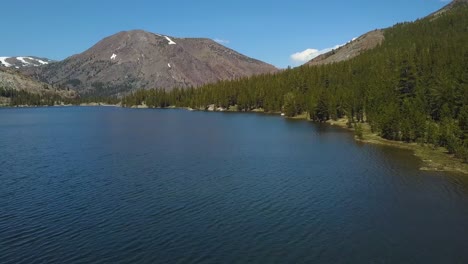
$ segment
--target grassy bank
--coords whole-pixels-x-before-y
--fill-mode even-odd
[[[381,137],[377,134],[372,132],[369,124],[365,123],[361,124],[362,130],[362,138],[355,137],[355,139],[361,142],[396,147],[413,151],[415,155],[421,159],[424,165],[420,168],[421,170],[432,171],[447,171],[468,174],[468,164],[448,153],[447,149],[440,147],[434,147],[426,144],[410,143],[388,140]],[[354,128],[348,128],[348,119],[332,120],[326,122],[331,125],[335,125],[349,130],[354,131]]]

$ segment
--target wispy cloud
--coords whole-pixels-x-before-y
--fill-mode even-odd
[[[215,38],[214,41],[219,43],[222,44],[228,44],[231,42],[229,40],[219,39],[220,38]]]
[[[331,51],[335,49],[337,49],[347,44],[346,42],[346,44],[336,45],[332,47],[319,50],[314,48],[309,48],[303,51],[292,54],[290,57],[294,65],[300,65],[305,63],[321,55]],[[357,38],[353,38],[350,42],[355,40]]]

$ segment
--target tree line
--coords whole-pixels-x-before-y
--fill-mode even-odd
[[[10,88],[0,87],[0,98],[7,98],[7,106],[51,106],[63,104],[68,105],[77,105],[89,103],[95,103],[97,102],[111,104],[116,104],[120,103],[121,99],[114,97],[108,97],[92,95],[89,95],[69,97],[62,96],[56,93],[50,92],[34,93],[23,90],[18,90]],[[0,100],[0,106],[2,103]]]
[[[0,97],[8,98],[8,105],[11,106],[27,105],[30,106],[53,106],[58,102],[62,102],[64,99],[60,96],[56,94],[48,93],[39,94],[35,93],[31,93],[23,90],[17,90],[9,88],[0,87]]]

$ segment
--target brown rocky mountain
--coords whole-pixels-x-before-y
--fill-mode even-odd
[[[47,83],[72,88],[84,93],[88,92],[99,95],[114,95],[123,94],[141,88],[161,88],[170,89],[176,87],[183,87],[197,86],[208,83],[254,75],[274,72],[278,70],[273,66],[257,60],[250,58],[223,46],[210,39],[198,38],[176,38],[138,30],[121,32],[104,39],[83,53],[69,57],[63,61],[49,64],[34,69],[30,68],[26,69],[25,73]]]
[[[379,29],[367,33],[339,48],[326,53],[319,56],[311,60],[304,65],[311,65],[309,66],[328,64],[337,62],[344,61],[351,59],[361,54],[366,51],[374,48],[381,44],[385,39],[384,35],[385,29]],[[453,1],[441,9],[428,16],[429,17],[438,18],[436,17],[440,15],[447,11],[452,9],[461,4],[468,4],[468,0],[453,0]]]

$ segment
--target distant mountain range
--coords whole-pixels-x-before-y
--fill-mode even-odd
[[[178,38],[137,30],[120,32],[104,39],[83,53],[72,56],[62,61],[35,68],[24,68],[24,73],[44,82],[74,89],[80,92],[106,96],[124,94],[138,89],[161,88],[165,89],[194,87],[223,80],[228,80],[260,74],[277,72],[276,68],[269,64],[247,57],[212,40],[203,38]]]
[[[33,56],[27,56],[25,57],[0,57],[0,66],[6,67],[9,68],[14,68],[18,69],[26,67],[34,67],[46,65],[54,61],[51,60],[46,58],[35,57]]]

